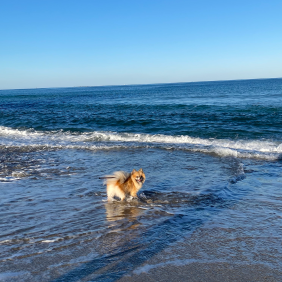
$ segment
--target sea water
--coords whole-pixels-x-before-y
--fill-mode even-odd
[[[259,265],[268,269],[269,274],[280,272],[282,265],[282,162],[282,79],[252,80],[120,86],[3,90],[0,93],[0,281],[115,281],[119,279],[130,279],[168,265],[180,266],[195,263],[231,263],[235,265]],[[142,167],[146,175],[146,181],[136,199],[108,202],[105,187],[100,177],[118,170],[130,171]]]

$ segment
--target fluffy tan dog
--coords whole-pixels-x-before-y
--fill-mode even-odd
[[[121,198],[119,199],[124,200],[127,195],[129,195],[133,197],[137,197],[137,193],[141,188],[143,184],[145,181],[145,175],[142,169],[141,167],[137,172],[135,169],[130,173],[125,172],[121,171],[114,172],[114,174],[112,175],[108,175],[102,178],[106,179],[105,183],[107,186],[107,191],[108,201],[111,201],[115,196]]]

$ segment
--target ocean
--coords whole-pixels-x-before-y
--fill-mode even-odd
[[[118,86],[0,90],[0,281],[245,281],[282,281],[282,79],[247,80]],[[136,199],[108,202],[105,187],[100,177],[118,170],[131,171],[142,167],[146,175],[146,180]]]

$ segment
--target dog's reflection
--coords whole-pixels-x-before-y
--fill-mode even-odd
[[[136,228],[139,224],[140,225],[135,219],[143,213],[144,213],[144,210],[136,206],[132,205],[128,205],[127,203],[116,202],[112,202],[108,203],[105,203],[106,214],[106,218],[108,222],[118,221],[124,219],[126,219],[134,224],[130,227],[132,228]]]

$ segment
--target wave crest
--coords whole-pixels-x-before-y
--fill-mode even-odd
[[[134,148],[153,148],[185,150],[196,152],[208,153],[217,155],[223,157],[228,156],[244,158],[257,158],[270,160],[281,159],[282,149],[282,143],[277,141],[265,140],[243,140],[213,139],[215,138],[205,139],[181,135],[177,136],[158,134],[132,133],[105,132],[99,131],[86,132],[54,131],[38,131],[31,129],[21,130],[0,126],[0,139],[3,147],[25,147],[57,149],[71,149],[102,150]]]

